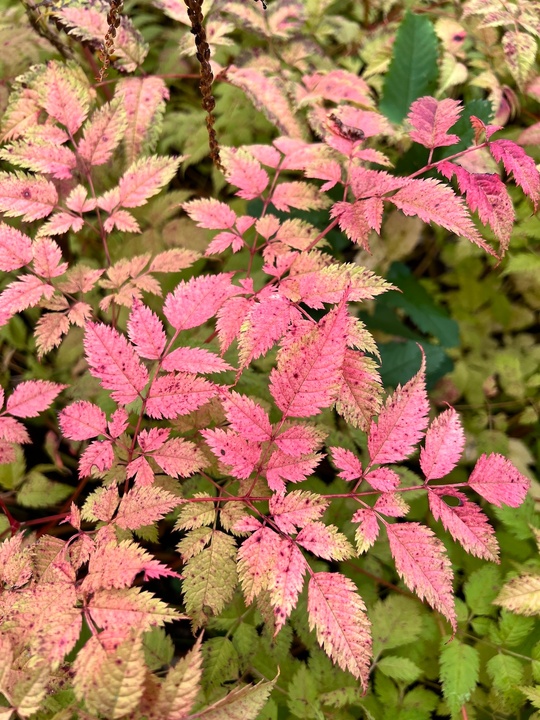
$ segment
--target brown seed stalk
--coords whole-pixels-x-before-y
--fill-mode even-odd
[[[102,48],[99,53],[99,57],[102,63],[98,79],[99,83],[103,81],[110,65],[110,60],[114,45],[114,40],[116,36],[116,31],[120,24],[121,20],[121,14],[123,7],[123,0],[109,0],[110,9],[107,15],[108,30],[105,36]]]
[[[210,156],[215,164],[220,170],[224,170],[220,158],[219,145],[216,132],[214,127],[215,117],[212,112],[215,107],[215,99],[212,93],[212,86],[214,79],[210,63],[210,48],[203,25],[202,0],[185,0],[191,25],[191,32],[194,36],[197,49],[197,58],[200,64],[200,88],[202,96],[202,107],[207,112],[206,121],[209,139]]]

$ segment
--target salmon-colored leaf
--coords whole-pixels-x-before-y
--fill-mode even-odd
[[[513,507],[519,507],[524,500],[530,486],[530,480],[521,473],[517,469],[512,463],[501,455],[496,453],[488,455],[483,454],[478,460],[469,478],[469,486],[482,497],[489,502],[499,507],[504,504]]]
[[[367,687],[372,650],[371,646],[370,623],[365,611],[365,604],[356,591],[356,587],[350,579],[339,573],[319,572],[312,575],[308,588],[308,617],[310,629],[315,629],[318,641],[330,658],[344,670],[351,672],[361,683],[365,691]]]
[[[410,523],[386,524],[391,551],[398,573],[408,587],[448,619],[454,630],[458,627],[452,588],[452,569],[443,544],[428,527],[416,522]]]
[[[141,363],[134,350],[125,337],[115,329],[102,323],[87,322],[84,339],[85,355],[92,374],[99,379],[103,387],[112,391],[111,397],[123,406],[132,402],[138,397],[148,381],[148,372],[145,366]]]

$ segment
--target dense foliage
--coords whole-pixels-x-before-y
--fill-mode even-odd
[[[0,29],[2,53],[0,180],[0,350],[2,355],[0,433],[0,714],[2,718],[267,719],[287,718],[530,718],[540,706],[540,583],[534,464],[538,459],[539,347],[534,342],[540,298],[537,149],[540,82],[536,64],[540,3],[473,0],[460,3],[276,0],[269,3],[160,0],[138,3],[71,0],[38,4],[25,0],[23,6],[7,3]]]

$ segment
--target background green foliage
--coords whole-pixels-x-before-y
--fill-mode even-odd
[[[368,607],[375,640],[372,689],[363,697],[353,678],[335,667],[318,647],[307,627],[305,596],[277,638],[261,629],[264,610],[246,609],[238,592],[220,615],[210,620],[204,646],[204,693],[208,702],[240,679],[280,678],[259,718],[418,720],[434,717],[469,718],[538,718],[540,705],[540,622],[501,610],[492,604],[506,579],[528,567],[539,567],[533,529],[540,526],[535,504],[540,491],[532,470],[540,465],[540,354],[538,315],[540,308],[540,225],[529,204],[516,196],[517,221],[507,256],[498,264],[475,246],[426,227],[414,218],[386,216],[381,239],[373,238],[371,256],[352,247],[337,233],[329,237],[336,258],[367,264],[402,290],[381,296],[362,317],[380,343],[383,379],[390,387],[407,380],[418,367],[417,341],[425,348],[432,399],[443,408],[446,401],[459,409],[468,435],[467,457],[472,461],[482,452],[501,452],[533,480],[532,495],[520,509],[495,510],[493,516],[503,561],[499,567],[470,557],[434,525],[447,546],[455,570],[459,623],[457,637],[450,643],[440,619],[403,588],[392,566],[387,545],[379,540],[367,556],[344,563],[345,572],[355,582]],[[298,78],[307,71],[343,68],[361,74],[380,94],[380,108],[391,122],[401,123],[412,101],[425,94],[462,99],[466,111],[454,130],[466,148],[473,140],[467,119],[471,114],[506,125],[503,136],[514,139],[538,118],[540,94],[528,84],[538,80],[537,67],[525,59],[519,72],[506,63],[500,41],[507,25],[479,28],[478,16],[462,17],[464,4],[381,0],[303,0],[293,33],[262,33],[216,2],[204,10],[224,25],[220,44],[213,44],[214,60],[222,67],[264,59],[269,75]],[[209,163],[205,122],[194,72],[198,71],[189,29],[161,12],[155,3],[129,1],[124,10],[150,46],[142,71],[166,76],[171,95],[162,123],[158,152],[188,155],[174,189],[176,203],[217,192],[226,200],[230,196],[222,177]],[[31,425],[33,445],[11,465],[0,466],[0,491],[19,520],[31,522],[57,512],[74,491],[76,459],[68,448],[59,445],[52,413]],[[34,63],[59,56],[55,38],[91,78],[89,52],[42,18],[42,37],[31,26],[20,3],[3,0],[0,27],[0,110],[4,110],[12,80]],[[31,311],[0,330],[0,384],[31,377],[71,383],[73,366],[80,362],[76,329],[58,351],[39,364],[35,359]],[[110,246],[113,259],[172,244],[202,250],[209,238],[181,213],[168,196],[155,198],[137,214],[144,231],[127,242],[120,232]],[[215,89],[218,138],[224,146],[267,142],[279,132],[241,90],[218,78]],[[171,641],[160,628],[148,634],[144,648],[152,668],[159,669],[185,653],[191,642],[189,630],[181,627]],[[400,172],[411,172],[426,162],[427,149],[410,150],[398,137],[388,151]],[[344,446],[362,448],[363,433],[343,429],[331,413],[325,414],[326,430]],[[302,489],[340,493],[346,486],[330,469],[306,482]],[[70,718],[62,711],[74,698],[60,689],[52,693],[38,718]],[[238,390],[265,396],[263,376],[249,371]],[[73,250],[92,264],[98,249],[82,236]],[[340,526],[340,514],[351,516],[346,500],[332,504],[330,521]],[[424,498],[412,502],[412,520],[425,520],[428,512]],[[94,383],[99,398],[98,382],[81,372],[72,393],[76,398],[83,384]],[[186,483],[190,494],[210,489],[196,477]],[[241,252],[226,262],[223,270],[246,265]],[[414,460],[403,474],[411,485],[417,482]],[[175,546],[165,531],[159,550],[166,553]],[[538,3],[523,1],[507,5],[538,11]],[[179,593],[174,580],[167,589],[171,603]],[[317,226],[321,220],[313,212],[303,216]],[[195,265],[195,273],[212,264],[203,259]],[[540,161],[540,149],[529,145],[526,149]],[[466,476],[465,466],[454,471],[456,480]],[[0,533],[8,528],[0,515]],[[434,157],[451,153],[443,147]],[[171,289],[181,276],[169,279]],[[97,90],[106,96],[107,84]]]

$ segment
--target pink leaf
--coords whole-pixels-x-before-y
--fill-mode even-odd
[[[272,429],[267,412],[250,398],[233,391],[223,397],[222,403],[228,420],[232,428],[246,439],[261,442],[268,441],[272,434]]]
[[[232,285],[231,280],[232,273],[223,273],[218,275],[205,275],[193,278],[186,282],[182,281],[173,292],[167,295],[163,309],[164,314],[171,325],[177,330],[183,330],[200,326],[215,315],[223,303],[230,297],[239,293],[240,288]]]
[[[383,492],[379,497],[376,502],[373,509],[377,512],[390,517],[404,517],[408,512],[410,508],[399,493],[387,492]]]
[[[431,149],[456,144],[460,138],[454,134],[448,134],[448,130],[457,122],[463,109],[460,102],[447,98],[439,101],[432,97],[425,96],[412,103],[407,119],[414,128],[409,134],[412,140]]]
[[[135,485],[142,487],[152,485],[155,477],[154,472],[149,463],[144,456],[140,456],[129,463],[126,468],[127,472],[127,477],[130,478],[135,476]]]
[[[48,381],[39,380],[22,382],[15,389],[7,401],[6,410],[11,415],[22,418],[35,417],[50,406],[59,393],[68,386]]]
[[[76,133],[88,115],[89,101],[89,95],[87,89],[76,75],[68,68],[57,62],[50,62],[46,72],[39,82],[39,91],[41,104],[48,114],[66,127],[71,135]]]
[[[96,166],[105,164],[109,161],[114,151],[120,142],[127,127],[127,123],[125,111],[119,100],[105,105],[95,112],[90,120],[85,126],[83,138],[79,141],[78,150],[80,156],[90,165]]]
[[[40,238],[33,244],[33,266],[36,274],[48,280],[64,274],[68,267],[67,263],[61,263],[62,255],[62,251],[56,242],[49,238]]]
[[[399,575],[410,589],[444,615],[450,622],[454,631],[457,627],[457,623],[452,586],[452,575],[451,564],[445,553],[444,545],[434,534],[432,530],[421,524],[415,523],[399,523],[386,525],[392,555]]]
[[[36,306],[43,297],[50,299],[54,293],[54,287],[41,279],[33,275],[25,275],[11,283],[4,289],[0,295],[0,326],[4,324],[14,315],[30,307]]]
[[[284,624],[297,603],[298,597],[302,589],[307,564],[302,554],[290,538],[279,537],[278,543],[274,551],[276,557],[275,562],[270,572],[269,584],[270,602],[274,610],[275,620],[275,636]]]
[[[397,488],[401,481],[400,476],[394,471],[385,467],[381,467],[368,473],[364,477],[365,481],[369,483],[374,489],[385,492],[389,492]]]
[[[217,312],[216,328],[222,354],[225,352],[234,340],[239,335],[241,327],[254,302],[244,297],[231,297],[224,302]]]
[[[141,230],[137,221],[132,214],[125,210],[117,209],[104,221],[103,225],[105,232],[112,232],[115,227],[119,230],[123,232],[139,233]]]
[[[361,509],[356,511],[351,519],[353,523],[360,523],[355,533],[355,540],[359,556],[373,546],[379,534],[379,521],[375,512],[371,509]]]
[[[35,140],[27,141],[17,141],[6,147],[0,151],[0,156],[12,164],[42,174],[48,174],[57,179],[70,179],[72,175],[72,170],[76,167],[77,161],[75,154],[69,149],[60,145],[53,145]]]
[[[199,227],[222,230],[233,228],[236,221],[236,213],[226,204],[213,199],[201,199],[182,204],[182,207],[189,217],[197,223]]]
[[[303,101],[310,99],[316,99],[320,98],[338,103],[346,102],[355,103],[367,107],[373,107],[373,101],[369,84],[355,73],[339,69],[324,73],[318,72],[302,77],[302,81],[307,89],[307,95],[302,92],[301,97]]]
[[[445,528],[464,548],[468,552],[483,559],[498,562],[498,545],[494,530],[489,523],[487,518],[480,508],[469,500],[462,492],[448,488],[431,488],[428,494],[429,506],[435,520],[440,520]],[[449,506],[442,498],[447,497],[457,500],[457,504]]]
[[[290,276],[281,281],[279,290],[282,295],[288,298],[293,302],[303,302],[314,309],[322,309],[325,303],[339,303],[346,292],[350,301],[355,301],[371,299],[393,288],[390,284],[370,271],[360,266],[352,264],[334,264],[314,269],[309,266],[305,268],[295,261]],[[310,260],[304,255],[300,262],[305,263]]]
[[[150,359],[159,359],[165,347],[167,338],[162,323],[154,312],[153,312],[139,300],[134,298],[132,307],[127,327],[129,339],[134,346],[137,353],[140,357]]]
[[[494,453],[489,455],[483,454],[478,460],[469,479],[469,486],[482,497],[489,502],[499,507],[503,504],[513,507],[519,507],[524,500],[530,486],[530,480],[520,473],[511,462],[499,454]]]
[[[69,194],[65,202],[67,208],[76,213],[80,213],[92,211],[96,208],[97,204],[96,199],[87,197],[88,191],[83,185],[77,185]]]
[[[167,371],[178,371],[192,373],[208,374],[222,372],[233,369],[230,365],[223,360],[217,355],[207,350],[200,348],[180,347],[168,354],[164,359],[162,363],[162,368]]]
[[[414,447],[423,436],[427,426],[429,407],[425,386],[425,356],[422,354],[422,362],[420,370],[404,387],[398,386],[393,395],[387,399],[385,406],[379,416],[377,423],[372,421],[368,437],[368,447],[371,464],[385,464],[398,462],[408,457],[413,451]]]
[[[162,577],[180,577],[177,573],[170,570],[167,566],[160,563],[138,545],[130,540],[125,540],[116,545],[112,542],[97,548],[90,557],[88,572],[81,585],[81,591],[87,593],[109,588],[122,588],[132,586],[135,576],[144,571],[145,580]]]
[[[349,450],[339,447],[330,447],[329,449],[334,463],[340,471],[337,476],[351,482],[362,477],[363,473],[362,465],[359,459]]]
[[[269,528],[263,526],[255,531],[248,539],[243,542],[238,552],[238,574],[247,605],[249,605],[257,595],[267,588],[270,578],[270,573],[276,561],[276,550],[279,546],[280,536]]]
[[[321,192],[326,192],[342,181],[342,172],[341,165],[335,160],[320,160],[308,165],[305,172],[306,177],[317,179],[328,180],[320,188]]]
[[[33,259],[31,238],[7,224],[2,222],[0,225],[0,270],[6,272],[18,269],[29,263]]]
[[[87,321],[92,315],[93,310],[91,306],[87,303],[81,302],[76,302],[68,311],[68,317],[69,321],[76,325],[80,327],[84,327]]]
[[[116,439],[125,432],[129,425],[129,418],[127,413],[124,408],[118,408],[111,416],[111,418],[108,424],[109,434]]]
[[[158,126],[164,110],[165,101],[169,96],[169,92],[164,82],[161,78],[153,76],[129,77],[120,79],[117,86],[116,94],[122,101],[128,123],[128,127],[124,135],[124,143],[128,162],[132,162],[144,152],[146,151],[151,142],[152,135]]]
[[[270,488],[276,492],[283,492],[284,488],[284,481],[289,481],[295,483],[301,482],[311,475],[321,460],[321,456],[315,453],[306,455],[296,456],[287,455],[277,448],[271,455],[266,467],[266,477]]]
[[[407,184],[388,199],[407,216],[417,216],[425,222],[430,223],[435,223],[458,235],[466,238],[494,256],[494,252],[485,242],[475,227],[463,202],[454,192],[451,188],[433,179],[409,179]]]
[[[407,178],[400,177],[392,175],[385,171],[377,171],[360,166],[351,167],[351,187],[353,194],[356,199],[367,199],[375,197],[381,197],[404,186],[408,182]]]
[[[420,454],[420,465],[427,481],[444,477],[456,466],[462,454],[465,443],[465,437],[459,416],[453,409],[449,409],[437,417],[431,424],[426,434],[425,445]]]
[[[164,418],[171,419],[189,413],[203,405],[209,400],[216,395],[215,386],[205,380],[186,373],[169,374],[158,377],[151,385],[147,398],[146,409],[146,414],[150,417],[158,419]]]
[[[107,487],[102,486],[89,495],[85,503],[82,512],[83,519],[93,522],[101,521],[107,523],[111,520],[118,506],[119,499],[118,487],[114,484]],[[92,443],[89,448],[95,445],[99,447],[100,443]]]
[[[226,431],[218,428],[209,430],[202,430],[201,433],[209,445],[215,456],[224,464],[231,467],[231,473],[233,476],[241,479],[248,478],[259,461],[261,452],[260,445],[252,441],[251,442],[231,431]]]
[[[279,434],[274,440],[278,448],[285,454],[295,457],[312,453],[319,449],[326,435],[325,432],[315,427],[306,425],[293,425]]]
[[[75,232],[79,232],[84,225],[84,221],[81,217],[75,216],[67,212],[62,211],[52,214],[50,217],[39,229],[37,235],[38,237],[63,234],[72,229]]]
[[[0,172],[0,211],[4,213],[6,217],[22,217],[23,221],[29,222],[46,217],[55,209],[58,201],[58,195],[54,184],[43,177],[27,175],[21,172],[11,173]]]
[[[343,361],[345,350],[347,319],[347,310],[344,302],[338,307],[331,311],[310,331],[290,346],[281,350],[278,356],[277,368],[272,369],[270,376],[270,391],[279,409],[284,413],[284,417],[305,417],[319,413],[322,408],[331,406],[335,400],[339,387],[339,371]]]
[[[465,194],[467,202],[472,212],[477,211],[483,224],[489,224],[500,241],[503,249],[507,249],[515,219],[515,214],[512,203],[505,185],[497,174],[481,173],[471,173],[461,166],[445,161],[436,165],[439,172],[449,179],[455,174],[457,178],[460,191]]]
[[[208,464],[202,453],[195,444],[180,438],[172,438],[166,442],[163,446],[151,455],[160,468],[168,475],[175,478],[182,477],[187,477],[200,470]]]
[[[133,348],[128,342],[126,338],[113,328],[101,323],[87,322],[84,340],[85,353],[91,374],[98,378],[105,389],[112,390],[111,397],[120,404],[126,405],[134,401],[140,394],[148,381],[148,371],[138,358]]]
[[[101,434],[106,434],[107,430],[107,426],[105,413],[96,405],[87,401],[78,401],[68,406],[59,413],[59,422],[63,435],[68,438],[75,440],[84,440],[93,438]]]
[[[273,515],[274,521],[281,531],[288,534],[296,532],[296,528],[300,528],[308,523],[320,518],[330,503],[322,496],[306,491],[294,491],[285,495],[279,494],[272,495],[269,502],[269,510]]]
[[[327,560],[341,561],[351,557],[354,554],[353,549],[346,537],[333,525],[326,525],[325,523],[316,521],[305,525],[296,538],[297,543],[313,554]]]
[[[208,246],[204,255],[208,257],[214,254],[220,254],[230,247],[234,253],[238,252],[244,247],[245,243],[242,237],[235,232],[222,232],[215,236]]]
[[[272,292],[253,305],[244,321],[239,340],[239,356],[243,367],[247,366],[251,361],[265,354],[285,333],[292,319],[298,315],[298,311],[293,307],[289,301],[276,292]]]
[[[81,455],[79,461],[79,478],[90,476],[94,476],[94,467],[98,473],[103,473],[109,470],[112,466],[114,462],[114,454],[111,440],[105,441],[93,441]]]
[[[30,442],[30,437],[25,427],[18,421],[14,418],[3,416],[5,417],[0,417],[0,439],[10,442],[22,443],[22,444]]]
[[[260,165],[247,151],[232,149],[228,152],[223,154],[226,171],[226,175],[228,182],[240,189],[236,194],[243,199],[250,200],[260,196],[267,186],[269,181],[268,174],[262,169]]]
[[[277,209],[285,212],[289,212],[291,208],[307,211],[326,207],[328,203],[327,198],[321,193],[319,188],[314,185],[299,181],[283,182],[278,185],[273,192],[271,198],[271,202]]]
[[[336,410],[350,424],[363,430],[367,430],[374,416],[380,411],[381,403],[382,383],[373,360],[368,357],[364,356],[362,352],[346,349],[343,363],[341,369],[341,381],[336,404]]]
[[[115,522],[120,528],[133,530],[152,523],[160,519],[177,506],[182,500],[156,485],[143,487],[134,487],[122,497],[116,516]]]
[[[173,178],[177,171],[181,158],[175,158],[153,156],[143,158],[134,162],[123,175],[118,184],[119,192],[119,202],[121,206],[129,208],[141,206],[151,197],[159,192],[161,188]]]
[[[365,692],[367,688],[370,667],[371,647],[370,623],[365,611],[365,604],[357,593],[354,583],[348,578],[339,573],[319,572],[311,576],[308,588],[308,617],[310,629],[316,629],[318,642],[333,661],[359,679]]]
[[[165,273],[174,272],[178,272],[189,267],[198,259],[199,255],[196,251],[180,248],[173,248],[173,249],[158,253],[151,262],[149,272],[160,272]]]
[[[262,164],[274,169],[277,168],[280,163],[281,155],[276,149],[271,146],[265,145],[255,144],[251,145],[245,146],[251,155]]]
[[[152,452],[161,448],[165,443],[169,437],[170,433],[170,430],[166,428],[149,428],[151,429],[141,431],[138,436],[138,443],[141,449],[145,453]]]
[[[332,207],[331,212],[331,216],[339,219],[339,227],[351,241],[358,244],[365,249],[369,250],[369,243],[368,241],[371,230],[376,229],[380,226],[379,217],[374,224],[372,215],[368,216],[367,211],[371,209],[371,205],[366,204],[371,202],[373,198],[367,200],[359,200],[354,203],[344,202],[336,202]],[[382,201],[379,202],[382,207]],[[382,216],[382,212],[378,213]]]
[[[502,161],[505,169],[508,174],[512,173],[515,181],[522,189],[523,191],[533,202],[535,209],[538,207],[540,196],[540,174],[536,167],[534,160],[529,156],[525,152],[522,148],[512,141],[508,140],[496,140],[489,143],[489,148],[491,153],[496,161]]]

